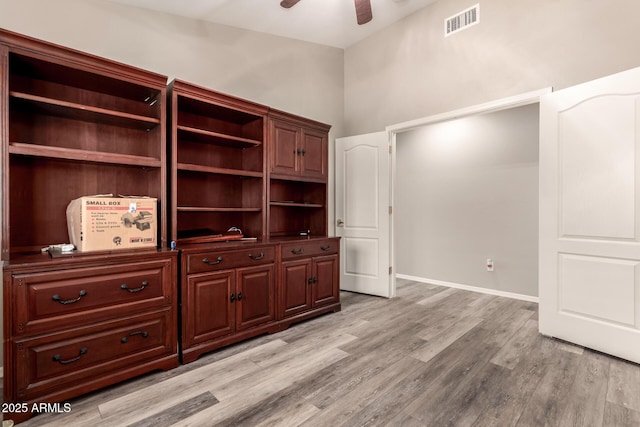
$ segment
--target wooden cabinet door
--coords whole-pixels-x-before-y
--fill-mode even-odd
[[[280,313],[281,318],[293,315],[307,310],[311,308],[311,287],[309,281],[311,277],[311,259],[301,259],[303,260],[287,261],[282,263],[282,283],[280,299]]]
[[[304,130],[302,135],[301,168],[301,174],[306,177],[321,178],[327,178],[328,141],[326,133],[309,130]]]
[[[219,272],[193,275],[189,276],[182,308],[183,318],[186,323],[186,340],[185,347],[194,344],[233,333],[235,329],[235,270],[224,270]]]
[[[237,269],[236,321],[236,329],[239,330],[245,329],[271,321],[275,319],[275,287],[274,264],[268,264],[257,266]]]
[[[337,302],[339,301],[339,286],[338,255],[330,255],[328,256],[318,257],[314,258],[313,267],[313,283],[314,281],[312,300],[313,298],[313,307],[317,306]]]
[[[272,120],[270,132],[271,140],[270,164],[272,173],[291,175],[299,175],[301,154],[300,142],[301,136],[301,129],[297,126],[282,122]]]

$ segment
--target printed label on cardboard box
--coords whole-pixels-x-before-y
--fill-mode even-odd
[[[75,245],[78,251],[86,251],[119,249],[141,247],[155,247],[157,240],[157,200],[153,198],[122,198],[100,197],[82,197],[71,202],[67,209],[67,219],[71,243]]]

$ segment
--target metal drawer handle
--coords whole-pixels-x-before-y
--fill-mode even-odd
[[[209,261],[209,259],[208,258],[204,258],[203,257],[202,262],[209,265],[213,265],[220,264],[223,260],[222,256],[218,256],[216,260],[214,261]]]
[[[87,353],[88,349],[84,347],[80,349],[79,354],[77,357],[71,359],[65,360],[61,360],[61,356],[58,354],[54,355],[52,359],[55,362],[57,362],[64,365],[65,364],[69,364],[78,361],[83,355]]]
[[[230,301],[233,303],[235,301],[236,297],[234,293],[233,292],[230,296]]]
[[[301,248],[297,250],[295,249],[291,249],[291,253],[297,255],[302,254],[304,252],[304,248]]]
[[[121,339],[121,343],[123,343],[123,344],[128,342],[128,338],[133,336],[140,335],[144,338],[147,338],[149,334],[145,331],[136,331],[129,334]]]
[[[128,288],[128,286],[126,283],[121,285],[121,289],[126,290],[131,293],[139,292],[143,290],[149,284],[148,281],[144,281],[141,283],[141,287],[133,289]]]
[[[256,256],[250,253],[248,256],[253,260],[259,260],[263,259],[265,255],[264,252],[260,252],[260,255]]]
[[[331,248],[331,246],[329,245],[325,246],[322,246],[320,247],[322,251],[329,251]]]
[[[80,301],[81,298],[87,294],[87,290],[81,290],[79,293],[79,297],[75,299],[69,300],[62,300],[60,296],[61,295],[56,294],[52,296],[52,300],[59,302],[61,304],[65,305],[74,303]]]

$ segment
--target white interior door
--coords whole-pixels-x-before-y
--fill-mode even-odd
[[[640,359],[640,91],[640,67],[547,95],[541,98],[540,166],[540,245],[539,250],[540,332],[639,363]]]
[[[390,252],[390,211],[389,207],[390,181],[390,159],[388,134],[383,132],[336,139],[336,234],[341,237],[341,288],[345,290],[387,297],[391,297]]]

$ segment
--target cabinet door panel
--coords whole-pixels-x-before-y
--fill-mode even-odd
[[[305,177],[314,177],[323,178],[327,176],[327,161],[328,145],[326,133],[316,132],[305,130],[303,136],[303,140],[302,147],[303,151],[301,171]]]
[[[274,265],[269,264],[261,266],[242,268],[237,270],[238,278],[236,311],[237,331],[265,323],[275,319],[275,306],[274,302],[275,288]]]
[[[271,121],[271,172],[276,173],[294,175],[299,172],[299,161],[300,157],[297,150],[300,148],[300,129],[299,127],[276,121]]]
[[[281,318],[295,314],[306,310],[311,307],[311,287],[307,280],[311,277],[311,262],[309,258],[303,260],[282,262],[282,285],[280,299],[280,314]]]
[[[233,269],[214,273],[189,276],[185,299],[183,303],[183,317],[186,323],[186,331],[183,339],[187,341],[184,346],[208,340],[230,334],[234,331],[234,314],[235,302],[231,302],[231,296],[235,288],[235,275]]]
[[[313,305],[315,306],[333,303],[339,301],[339,281],[338,255],[330,255],[332,256],[318,257],[314,258],[313,274],[316,279],[313,288]]]

